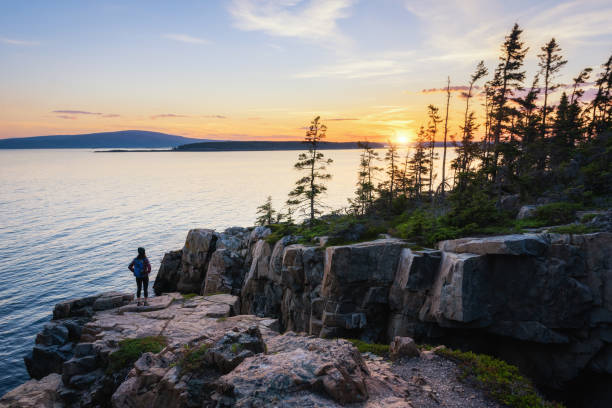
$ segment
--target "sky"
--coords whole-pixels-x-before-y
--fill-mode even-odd
[[[445,87],[448,76],[452,86],[465,86],[478,61],[484,60],[491,73],[495,67],[501,43],[516,21],[524,30],[523,38],[530,49],[525,62],[529,80],[536,73],[539,48],[554,36],[568,61],[557,81],[567,83],[584,67],[602,65],[612,52],[612,2],[608,0],[538,1],[449,0],[445,1],[389,0],[198,0],[166,1],[0,0],[0,138],[140,129],[198,138],[245,140],[300,140],[308,123],[319,114],[328,127],[327,138],[334,141],[366,140],[375,141],[412,139],[419,126],[426,123],[426,108],[431,102],[444,110],[445,94],[434,90]],[[465,102],[454,92],[450,104],[450,135],[457,133]],[[475,102],[478,115],[483,109]]]

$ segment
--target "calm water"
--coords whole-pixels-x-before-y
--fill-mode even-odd
[[[145,247],[153,269],[152,283],[164,252],[182,247],[186,233],[190,228],[205,227],[221,230],[231,226],[249,226],[254,222],[256,208],[271,194],[277,208],[281,206],[298,175],[292,168],[298,153],[294,151],[260,152],[180,152],[95,154],[88,150],[0,150],[0,395],[28,379],[22,358],[33,345],[35,335],[50,318],[53,305],[59,301],[110,290],[131,291],[134,285],[132,275],[126,268],[139,245]],[[330,169],[334,176],[328,185],[326,204],[333,208],[344,207],[354,190],[359,150],[325,151],[334,161]]]

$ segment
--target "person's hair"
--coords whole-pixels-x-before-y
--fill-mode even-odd
[[[146,257],[145,250],[143,247],[139,247],[138,250],[138,258],[141,259],[145,258]]]

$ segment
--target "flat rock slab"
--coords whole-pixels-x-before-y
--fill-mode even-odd
[[[28,381],[4,395],[0,400],[0,408],[55,408],[63,406],[57,398],[58,396],[56,391],[60,385],[62,380],[60,374],[51,374],[38,381],[33,379]]]
[[[525,255],[538,256],[543,254],[549,244],[542,236],[535,234],[514,234],[510,235],[476,238],[464,238],[453,240],[441,241],[438,245],[439,249],[446,252],[465,253],[471,253],[481,255]]]

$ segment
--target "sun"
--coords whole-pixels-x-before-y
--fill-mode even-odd
[[[397,144],[404,145],[408,144],[412,138],[411,132],[407,130],[397,130],[395,133],[395,140]]]

